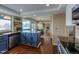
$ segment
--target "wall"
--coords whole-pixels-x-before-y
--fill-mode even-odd
[[[53,18],[53,35],[62,36],[66,36],[65,32],[66,26],[65,25],[66,23],[65,14],[56,14],[58,15],[54,15]]]
[[[71,5],[67,5],[66,10],[66,26],[68,26],[72,25],[72,8],[76,5],[74,4],[69,4]]]

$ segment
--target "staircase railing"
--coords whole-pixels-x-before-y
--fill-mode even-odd
[[[57,42],[56,41],[57,45],[57,49],[59,54],[69,54],[69,52],[65,49],[67,48],[64,48],[60,41],[60,40],[56,35],[55,38]]]

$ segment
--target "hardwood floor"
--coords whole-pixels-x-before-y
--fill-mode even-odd
[[[13,48],[4,54],[57,54],[56,47],[57,46],[53,46],[53,49],[51,51],[50,48],[47,48],[43,47],[44,45],[38,48],[30,47],[32,46],[23,45],[19,45]]]
[[[38,48],[33,47],[25,45],[19,45],[13,48],[6,53],[8,54],[56,54],[56,50],[57,52],[56,47],[57,46],[52,46],[52,40],[47,37],[44,37],[44,39],[42,39],[42,43],[40,47]]]
[[[41,52],[39,48],[35,48],[30,46],[24,45],[19,45],[13,48],[6,53],[11,54],[40,54]]]
[[[50,39],[48,39],[50,38],[45,36],[42,38],[44,38],[41,46],[40,47],[41,53],[44,54],[53,54],[54,53],[52,44],[52,40]]]

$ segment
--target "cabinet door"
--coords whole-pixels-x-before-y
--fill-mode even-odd
[[[22,33],[21,36],[21,42],[22,44],[26,44],[28,42],[27,38],[28,39],[27,33]]]
[[[19,44],[20,42],[20,35],[18,34],[14,36],[16,37],[15,38],[16,44]]]
[[[8,49],[8,45],[7,40],[3,40],[1,41],[0,42],[0,51],[7,50]]]

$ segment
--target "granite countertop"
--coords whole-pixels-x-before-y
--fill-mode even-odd
[[[7,35],[18,33],[20,32],[7,32],[9,33],[4,33],[0,35],[0,36]]]

